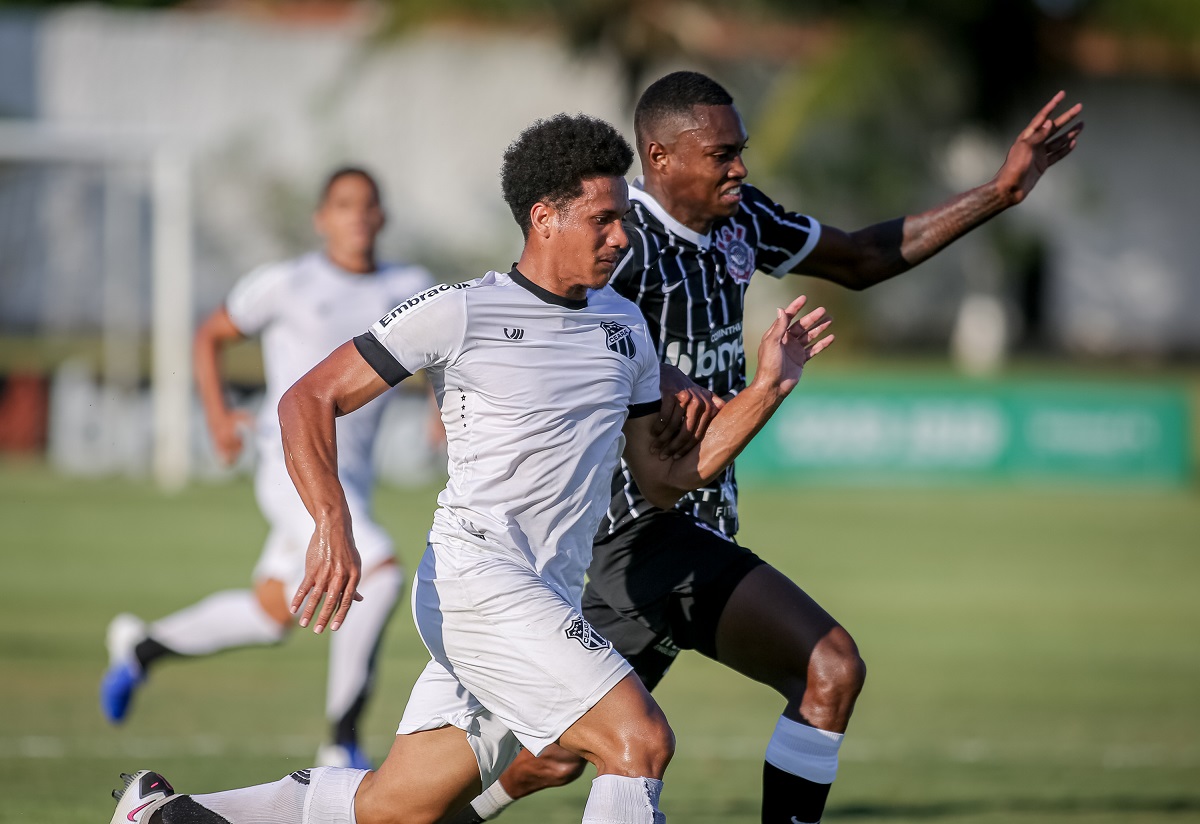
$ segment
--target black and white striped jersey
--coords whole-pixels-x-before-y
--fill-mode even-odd
[[[639,305],[662,362],[674,365],[699,384],[726,398],[736,394],[745,386],[746,370],[743,340],[743,314],[746,289],[755,271],[778,277],[795,270],[817,244],[822,227],[813,217],[787,211],[753,186],[742,184],[742,205],[734,216],[717,221],[706,236],[696,233],[672,218],[642,187],[639,177],[630,188],[631,209],[623,223],[631,245],[609,281],[616,291]],[[737,487],[732,465],[711,486],[689,493],[676,506],[730,537],[737,532]],[[653,507],[642,498],[624,462],[613,479],[613,497],[598,537],[608,534]]]

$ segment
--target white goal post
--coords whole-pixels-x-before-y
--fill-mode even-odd
[[[192,259],[191,165],[188,149],[161,135],[125,129],[61,125],[0,119],[0,161],[98,163],[105,171],[106,183],[116,183],[123,168],[140,166],[148,172],[152,243],[151,390],[153,401],[153,474],[161,489],[178,490],[186,484],[190,472],[189,451],[191,395]],[[106,186],[103,235],[104,297],[102,301],[105,379],[136,374],[137,345],[114,319],[122,313],[118,269],[139,259],[138,250],[126,248],[129,238],[121,222],[136,221],[136,210],[122,204],[119,196],[107,194],[118,187]]]

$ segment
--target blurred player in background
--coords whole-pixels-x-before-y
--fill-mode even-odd
[[[210,433],[219,458],[228,465],[242,453],[244,437],[253,423],[257,445],[256,498],[271,529],[253,574],[253,588],[219,592],[149,625],[131,614],[118,615],[108,627],[109,666],[100,688],[101,709],[113,724],[126,719],[135,692],[143,686],[151,669],[174,656],[198,657],[237,647],[279,643],[295,623],[288,607],[289,597],[301,580],[313,522],[290,479],[284,460],[276,405],[288,387],[335,348],[397,304],[435,283],[430,274],[420,267],[382,264],[376,260],[375,244],[386,220],[376,180],[363,169],[347,167],[334,171],[324,184],[313,224],[325,243],[323,251],[254,270],[235,285],[225,303],[203,322],[194,339],[194,370]],[[357,724],[372,690],[377,652],[384,628],[402,590],[403,572],[394,555],[391,539],[371,516],[372,450],[385,405],[380,401],[338,420],[338,471],[353,518],[354,536],[363,560],[362,603],[344,629],[331,638],[325,713],[331,726],[330,742],[319,749],[318,764],[367,767],[368,760],[358,741]],[[248,412],[227,407],[219,364],[222,347],[250,336],[261,336],[267,390],[255,425]]]
[[[730,94],[714,80],[695,72],[675,72],[651,84],[635,107],[635,133],[644,175],[630,186],[631,210],[624,223],[631,247],[610,281],[615,290],[640,305],[662,360],[726,401],[747,385],[742,335],[744,294],[755,270],[778,278],[790,273],[813,275],[853,289],[864,289],[906,271],[1028,195],[1045,170],[1071,152],[1083,123],[1072,123],[1081,105],[1054,116],[1064,94],[1055,95],[1017,138],[994,179],[931,210],[848,233],[788,210],[748,183],[742,156],[748,135]],[[655,688],[681,649],[693,649],[779,691],[787,703],[767,746],[763,777],[763,824],[819,822],[836,771],[841,741],[865,677],[865,666],[850,634],[797,585],[733,539],[738,527],[736,482],[731,465],[716,482],[685,497],[670,511],[648,504],[625,466],[615,477],[609,513],[598,534],[583,607],[586,619],[630,661],[649,690]],[[517,797],[574,780],[583,771],[584,761],[554,747],[537,760],[523,752],[507,772],[454,821],[469,824],[494,818]],[[712,414],[685,382],[670,383],[677,372],[663,368],[664,395],[679,392],[687,422],[703,424]]]

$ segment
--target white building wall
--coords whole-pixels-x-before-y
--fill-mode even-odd
[[[364,53],[368,20],[310,27],[266,23],[222,14],[121,13],[92,8],[74,8],[48,15],[40,29],[38,91],[42,117],[65,124],[114,123],[164,132],[188,143],[195,151],[200,308],[214,304],[238,275],[265,260],[295,253],[314,241],[307,222],[321,179],[331,167],[348,162],[365,165],[380,176],[392,221],[382,244],[391,255],[433,257],[436,263],[456,262],[507,267],[521,244],[519,233],[500,197],[498,171],[504,147],[531,120],[563,111],[586,111],[625,127],[617,75],[603,60],[576,61],[548,35],[433,30]],[[480,270],[438,272],[448,280],[477,276]]]

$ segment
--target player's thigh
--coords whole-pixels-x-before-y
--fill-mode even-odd
[[[710,657],[716,657],[715,639],[717,623],[729,597],[747,573],[764,562],[749,551],[694,518],[677,511],[658,511],[642,516],[610,538],[596,543],[583,604],[585,614],[631,663],[644,653],[659,653],[660,660],[647,673],[647,683],[656,683],[679,649],[695,649]]]
[[[716,638],[717,661],[753,679],[785,691],[790,682],[805,679],[812,652],[824,639],[846,635],[834,618],[796,584],[768,564],[760,564],[744,577],[728,599],[717,623]]]
[[[668,633],[657,637],[642,624],[617,612],[605,603],[594,600],[583,605],[583,615],[598,633],[612,643],[614,649],[626,659],[647,689],[652,692],[661,681],[677,657],[681,649],[673,643]]]
[[[434,822],[462,808],[483,790],[477,759],[463,731],[451,725],[436,729],[397,736],[388,755],[378,770],[364,778],[355,800],[355,817],[360,824],[389,824],[393,822]]]
[[[520,750],[520,745],[513,733],[502,721],[489,711],[442,665],[431,659],[414,685],[396,733],[402,737],[452,727],[457,729],[473,755],[476,765],[476,774],[482,786],[490,786],[512,762]]]
[[[412,604],[418,630],[430,653],[484,706],[507,726],[525,746],[537,754],[560,735],[632,671],[628,663],[583,619],[578,610],[529,567],[498,553],[482,553],[475,549],[442,545],[427,551],[415,577]]]

